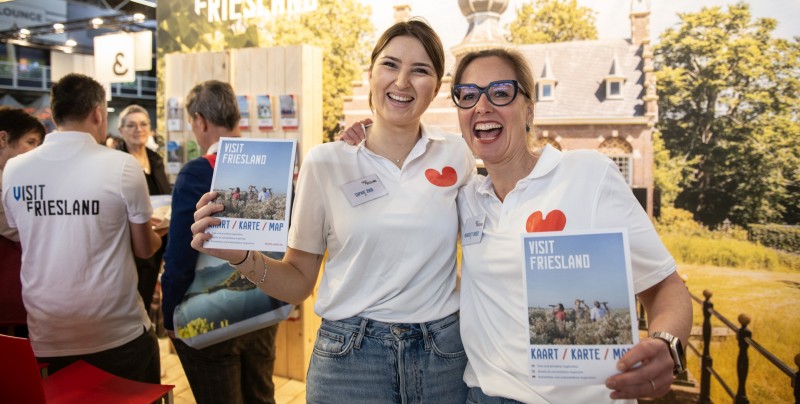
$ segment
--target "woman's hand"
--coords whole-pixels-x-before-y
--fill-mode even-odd
[[[192,235],[191,247],[204,254],[212,256],[235,263],[241,261],[246,252],[240,250],[222,249],[211,249],[203,247],[205,242],[213,237],[210,233],[204,233],[209,226],[217,225],[221,223],[221,219],[211,216],[225,209],[223,204],[214,202],[218,195],[218,192],[208,192],[201,197],[196,206],[196,211],[194,214],[195,223],[191,225]]]
[[[648,338],[641,341],[622,357],[616,366],[622,373],[611,377],[606,380],[606,386],[614,391],[609,396],[613,399],[632,399],[646,397],[661,397],[670,391],[673,378],[674,362],[669,352],[669,348],[663,340],[652,338]]]
[[[340,132],[337,140],[341,140],[351,145],[357,145],[362,141],[366,139],[366,128],[372,124],[372,120],[369,118],[364,119],[364,120],[357,122],[350,127]]]

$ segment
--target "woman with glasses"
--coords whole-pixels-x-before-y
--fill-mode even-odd
[[[134,156],[139,163],[145,176],[150,195],[169,195],[171,190],[164,167],[163,159],[155,152],[146,147],[147,143],[152,135],[150,118],[147,110],[140,106],[133,104],[120,111],[118,128],[123,140],[118,149]],[[167,242],[165,235],[162,239],[162,247],[151,257],[147,259],[135,258],[138,275],[138,290],[143,300],[146,311],[150,312],[152,299],[160,270],[162,259]]]
[[[612,161],[595,151],[581,150],[562,152],[548,145],[534,153],[528,145],[534,114],[534,82],[526,59],[515,51],[493,49],[468,54],[460,60],[453,78],[452,97],[457,107],[463,137],[475,155],[484,161],[489,176],[476,178],[460,190],[458,201],[460,219],[464,227],[470,217],[483,217],[482,236],[477,243],[462,246],[461,317],[462,337],[469,360],[464,379],[470,388],[468,403],[609,402],[613,400],[662,395],[669,391],[674,370],[682,370],[682,356],[670,349],[686,342],[691,325],[691,305],[686,288],[676,273],[676,264],[659,239],[650,221]],[[625,226],[628,230],[635,292],[646,309],[651,335],[632,348],[617,364],[620,373],[607,379],[604,385],[572,386],[534,386],[529,383],[529,331],[522,273],[521,233],[531,232],[529,218],[536,210],[544,214],[560,211],[560,225],[547,230],[586,230]]]
[[[314,311],[323,318],[309,367],[306,389],[308,403],[465,403],[466,387],[462,380],[466,359],[459,333],[458,294],[456,289],[457,191],[475,172],[475,159],[460,137],[421,124],[421,117],[439,91],[444,71],[444,52],[439,38],[426,23],[415,19],[397,23],[381,35],[372,53],[369,73],[370,105],[375,114],[374,123],[367,132],[366,141],[354,146],[338,141],[314,147],[304,159],[299,175],[287,251],[282,262],[273,260],[255,251],[211,250],[203,248],[206,227],[220,223],[211,215],[223,209],[213,192],[203,196],[196,207],[192,248],[229,261],[268,295],[293,303],[300,303],[310,295],[318,279],[323,256],[327,255]]]

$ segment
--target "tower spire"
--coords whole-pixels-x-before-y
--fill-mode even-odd
[[[466,35],[460,44],[453,47],[451,50],[454,56],[458,59],[462,56],[471,51],[499,47],[507,47],[511,45],[506,41],[500,22],[500,15],[508,8],[509,0],[459,0],[459,6],[469,25]]]

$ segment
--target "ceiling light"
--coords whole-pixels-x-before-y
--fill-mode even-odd
[[[74,39],[67,39],[69,40],[65,41],[65,45],[69,47],[74,47],[78,44],[77,43]]]
[[[145,15],[141,13],[135,13],[133,16],[133,20],[138,23],[141,23],[145,21]]]
[[[64,24],[60,23],[54,23],[53,25],[53,29],[57,32],[55,33],[63,33],[64,28]]]
[[[97,28],[103,24],[105,22],[100,18],[93,18],[91,21],[92,27],[96,29]]]
[[[30,30],[26,29],[27,28],[23,28],[19,30],[19,36],[24,39],[25,38],[27,38],[30,34]]]

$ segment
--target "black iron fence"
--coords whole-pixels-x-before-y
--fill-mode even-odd
[[[702,306],[703,319],[702,330],[702,353],[690,342],[687,348],[701,359],[700,394],[698,403],[711,403],[710,394],[711,376],[715,378],[736,404],[744,404],[749,403],[746,389],[749,366],[749,348],[751,347],[776,367],[789,378],[795,404],[800,404],[800,370],[795,371],[758,343],[752,337],[752,332],[747,328],[751,319],[745,314],[738,315],[739,328],[723,315],[714,310],[714,306],[711,300],[712,292],[708,290],[703,291],[704,300],[690,293],[692,299]],[[737,360],[737,371],[738,385],[735,392],[713,367],[713,360],[710,350],[712,332],[711,321],[712,315],[736,333],[739,350]],[[795,365],[800,367],[800,353],[794,356]]]

